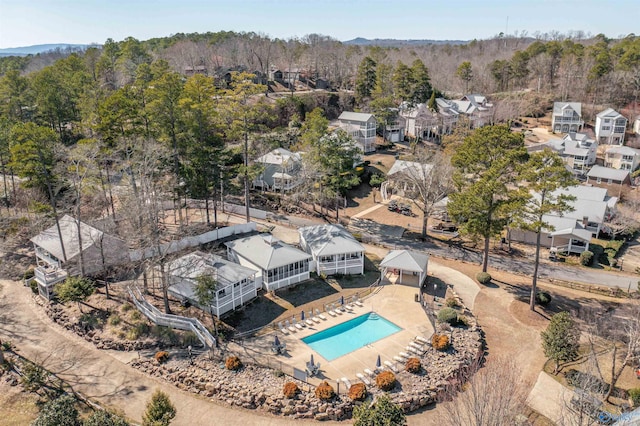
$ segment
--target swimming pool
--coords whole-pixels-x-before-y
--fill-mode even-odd
[[[401,328],[375,313],[371,312],[357,317],[345,322],[306,337],[301,340],[327,360],[331,361],[346,354],[354,351],[368,344],[372,343],[402,330]]]

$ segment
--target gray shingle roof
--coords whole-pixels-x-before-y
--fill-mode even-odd
[[[341,121],[345,120],[345,121],[368,122],[372,118],[376,118],[372,115],[374,114],[345,111],[337,118]]]
[[[226,246],[255,265],[264,270],[269,270],[278,267],[291,264],[295,262],[310,259],[310,255],[296,248],[286,244],[269,234],[261,234],[234,240],[226,243]]]
[[[399,269],[418,272],[426,272],[429,256],[425,254],[406,250],[391,250],[380,263],[380,267]]]
[[[194,280],[201,275],[212,275],[218,282],[220,288],[236,283],[255,275],[256,271],[252,269],[224,259],[213,254],[197,251],[181,257],[167,264],[167,269],[169,274],[177,278],[188,280]]]
[[[629,174],[628,170],[617,169],[595,165],[591,169],[587,174],[588,178],[592,178],[611,179],[615,181],[624,181]]]
[[[554,102],[553,109],[553,115],[562,115],[563,111],[566,107],[569,107],[574,110],[577,114],[581,116],[581,103],[577,102]]]
[[[597,117],[604,118],[611,118],[616,119],[620,117],[622,117],[622,115],[613,109],[611,108],[607,108],[607,109],[597,114]]]
[[[346,253],[365,252],[364,248],[342,225],[326,224],[322,225],[304,227],[299,229],[299,233],[301,237],[315,256],[327,256]]]

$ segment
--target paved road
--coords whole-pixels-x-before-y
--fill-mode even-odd
[[[106,351],[101,351],[77,336],[53,323],[34,302],[30,289],[12,281],[0,280],[0,340],[10,341],[19,348],[20,354],[41,364],[70,383],[75,390],[107,407],[115,407],[122,410],[128,418],[140,423],[147,402],[157,388],[168,394],[177,409],[177,416],[171,425],[186,426],[222,424],[227,425],[300,425],[300,421],[288,420],[281,417],[269,417],[250,411],[237,408],[229,408],[180,390],[169,384],[151,378],[126,365]]]
[[[606,271],[568,266],[558,263],[551,262],[541,259],[539,270],[539,277],[608,287],[634,291],[638,291],[638,282],[640,277],[636,275],[612,271]],[[482,252],[469,249],[456,244],[438,244],[428,241],[424,242],[393,237],[385,235],[376,236],[380,244],[390,249],[409,249],[426,252],[437,257],[460,260],[465,262],[481,264],[482,260]],[[529,258],[517,258],[507,255],[501,256],[490,254],[489,267],[530,276],[533,275],[533,261]],[[320,219],[309,219],[283,215],[278,217],[278,222],[274,223],[259,221],[267,225],[272,225],[296,228],[325,222]]]

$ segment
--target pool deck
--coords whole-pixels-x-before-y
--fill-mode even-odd
[[[326,380],[335,385],[336,380],[345,377],[353,383],[358,382],[357,373],[365,374],[364,369],[375,370],[377,356],[380,355],[383,367],[386,360],[398,365],[392,358],[402,352],[406,352],[407,345],[418,335],[428,339],[434,331],[419,303],[414,301],[415,294],[419,292],[419,288],[400,285],[387,284],[379,287],[378,291],[361,301],[363,306],[354,306],[352,310],[333,317],[324,311],[325,320],[297,331],[284,334],[279,331],[255,338],[248,342],[239,351],[241,356],[248,356],[263,364],[282,369],[288,373],[294,368],[304,370],[313,352],[315,362],[321,362],[320,373],[314,377],[309,377],[308,382],[316,385]],[[328,361],[300,340],[305,337],[356,317],[372,311],[399,326],[402,330],[332,361]],[[275,355],[269,350],[276,334],[281,342],[286,344],[287,349],[285,355]]]

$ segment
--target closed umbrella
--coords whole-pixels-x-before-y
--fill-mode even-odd
[[[315,365],[314,361],[314,357],[312,353],[311,355],[310,360],[310,365],[313,366]]]
[[[305,321],[305,314],[303,310],[301,313],[301,321]]]
[[[381,359],[379,354],[377,357],[376,365],[376,369],[377,368],[379,369],[381,366]]]
[[[340,298],[340,304],[343,305],[344,305],[344,298],[342,295]]]
[[[281,343],[277,335],[276,335],[274,340],[274,344],[276,347],[280,347],[281,345]]]

